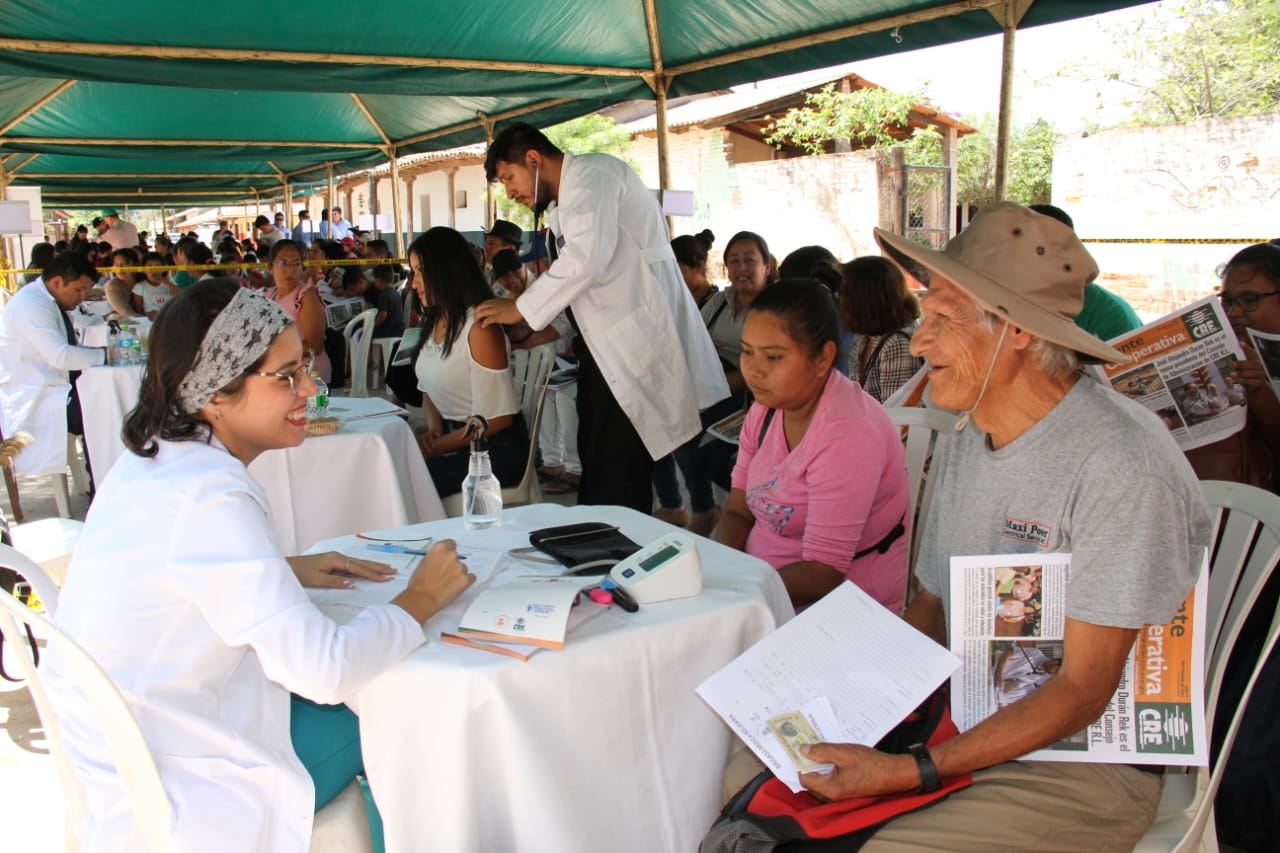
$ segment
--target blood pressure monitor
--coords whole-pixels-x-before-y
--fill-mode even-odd
[[[641,604],[646,604],[697,595],[702,591],[702,573],[700,560],[694,538],[687,534],[674,532],[658,539],[616,564],[610,572],[610,578]]]

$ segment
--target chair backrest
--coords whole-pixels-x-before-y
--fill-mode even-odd
[[[546,344],[526,350],[515,350],[511,355],[511,367],[521,412],[529,429],[534,430],[533,420],[540,400],[555,364],[555,353],[553,345]],[[531,433],[531,440],[536,440],[536,433]]]
[[[171,823],[172,809],[150,751],[125,700],[96,662],[77,644],[50,621],[8,594],[0,594],[0,631],[10,637],[23,637],[25,625],[47,642],[49,649],[56,649],[67,669],[66,674],[81,691],[105,740],[109,755],[127,792],[146,842],[152,851],[172,850],[168,832]],[[17,642],[8,645],[15,650],[55,760],[66,799],[69,823],[79,834],[87,814],[84,794],[64,749],[58,719],[27,643]],[[8,546],[0,545],[0,567],[11,568],[28,579],[36,589],[52,582],[35,563]],[[56,591],[40,593],[51,613],[57,598]]]
[[[369,397],[368,378],[369,355],[373,340],[373,331],[377,313],[376,309],[368,309],[357,315],[347,322],[343,332],[350,365],[348,384],[348,392],[351,397]],[[360,339],[358,343],[352,342],[356,327],[361,327]]]
[[[1209,733],[1215,730],[1214,717],[1228,662],[1244,624],[1280,559],[1280,496],[1251,486],[1232,482],[1204,481],[1202,485],[1212,514],[1213,527],[1206,623],[1206,726]],[[1198,773],[1195,797],[1187,810],[1192,823],[1179,849],[1196,849],[1212,815],[1212,804],[1252,691],[1280,636],[1280,610],[1272,615],[1257,661],[1247,661],[1252,670],[1224,735],[1218,754],[1210,757],[1211,771]]]
[[[905,524],[909,539],[909,567],[905,602],[909,601],[912,590],[912,578],[919,546],[919,533],[923,528],[934,485],[929,462],[939,453],[947,436],[951,434],[959,417],[944,410],[917,407],[887,408],[891,420],[904,430],[905,458],[910,489],[910,502]]]

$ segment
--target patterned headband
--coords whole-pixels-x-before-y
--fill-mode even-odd
[[[241,288],[214,320],[205,335],[191,369],[182,381],[178,390],[179,402],[184,414],[195,414],[211,401],[214,393],[242,374],[265,353],[277,335],[294,320],[275,302],[247,288]]]

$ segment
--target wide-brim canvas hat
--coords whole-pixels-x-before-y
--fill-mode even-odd
[[[1083,306],[1085,288],[1098,275],[1098,267],[1073,230],[1061,222],[1011,202],[999,202],[981,210],[968,226],[940,251],[880,228],[873,229],[877,242],[890,257],[919,278],[915,266],[940,275],[964,291],[983,308],[1035,336],[1075,351],[1083,361],[1123,363],[1132,359],[1074,324]]]
[[[518,246],[522,243],[523,231],[519,226],[512,222],[506,220],[498,219],[494,223],[491,229],[484,236],[494,236],[507,242]]]

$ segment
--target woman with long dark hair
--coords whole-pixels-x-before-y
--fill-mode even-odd
[[[303,343],[293,320],[274,302],[226,278],[196,284],[173,298],[157,316],[137,407],[125,418],[124,437],[127,450],[101,483],[62,591],[55,621],[99,663],[128,702],[152,753],[174,814],[169,828],[173,850],[305,850],[309,846],[313,811],[342,790],[361,769],[358,730],[353,714],[340,704],[424,641],[421,624],[474,581],[447,540],[432,547],[401,593],[339,625],[312,604],[302,586],[351,587],[347,574],[383,581],[395,572],[385,565],[330,553],[286,559],[275,540],[265,493],[246,468],[263,451],[299,445],[306,436],[306,397],[315,392]],[[45,676],[69,757],[86,793],[88,821],[82,839],[85,850],[135,848],[141,836],[122,781],[110,759],[95,714],[55,649],[50,652]]]
[[[443,496],[459,492],[468,469],[469,443],[463,424],[470,415],[479,414],[487,418],[489,451],[494,473],[504,486],[515,486],[522,477],[529,450],[527,428],[520,416],[512,376],[509,368],[507,339],[500,326],[481,327],[474,322],[474,307],[494,297],[463,236],[453,229],[436,227],[419,236],[410,246],[408,253],[415,289],[422,304],[422,336],[414,366],[429,427],[418,438],[438,492]]]

